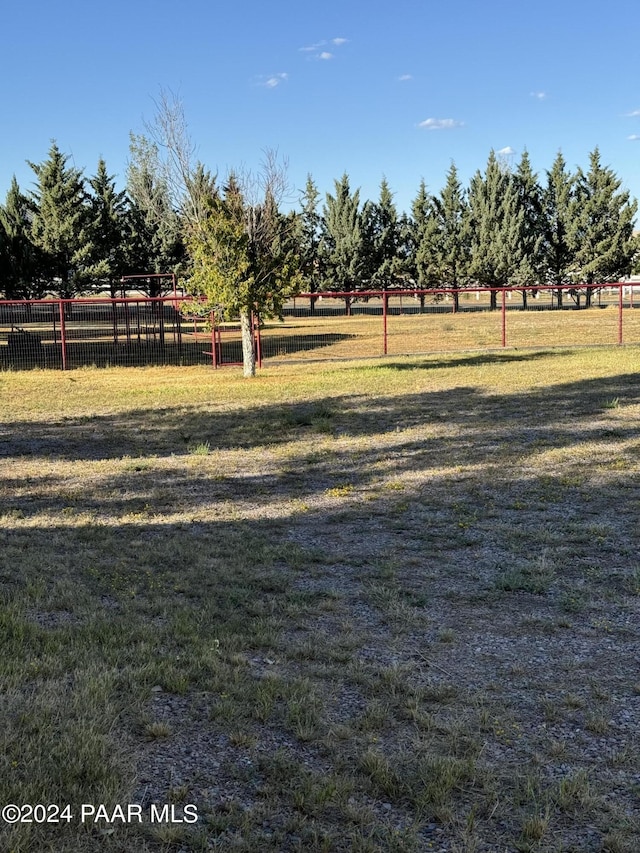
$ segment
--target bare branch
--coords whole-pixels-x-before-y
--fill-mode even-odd
[[[161,89],[159,99],[155,101],[156,113],[153,121],[144,124],[151,138],[164,155],[160,160],[170,197],[175,209],[181,212],[188,228],[198,227],[206,213],[208,198],[215,193],[216,176],[211,174],[196,158],[197,149],[191,138],[185,116],[182,100],[171,90]]]

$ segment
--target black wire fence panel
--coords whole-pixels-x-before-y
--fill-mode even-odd
[[[624,284],[553,288],[505,288],[491,291],[485,287],[461,290],[305,294],[286,303],[282,320],[256,320],[254,337],[257,360],[327,360],[504,347],[554,347],[593,344],[640,343],[640,285]],[[239,323],[219,322],[196,300],[174,296],[162,298],[85,299],[0,302],[0,369],[70,369],[83,366],[212,365],[216,367],[242,362],[242,347]]]
[[[0,365],[4,368],[22,369],[35,367],[68,369],[83,366],[125,366],[197,364],[207,362],[203,350],[210,349],[210,337],[205,319],[187,319],[173,300],[141,299],[132,300],[69,300],[52,302],[0,303]]]

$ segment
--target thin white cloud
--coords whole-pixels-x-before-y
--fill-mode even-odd
[[[259,78],[258,84],[264,87],[272,89],[277,87],[288,80],[288,73],[284,72],[273,74],[268,76]]]
[[[413,79],[413,76],[410,74],[402,74],[396,79],[401,82],[409,81]]]
[[[542,91],[532,91],[531,93],[530,91],[530,96],[538,100],[544,100],[548,97],[546,92]]]
[[[636,109],[624,114],[628,117],[640,117],[640,109]]]
[[[497,155],[506,156],[514,155],[517,152],[511,146],[507,146],[497,151]]]
[[[428,130],[444,130],[457,128],[462,126],[464,122],[450,118],[429,118],[419,123],[418,127]]]
[[[350,40],[342,37],[336,37],[329,41],[325,39],[319,41],[313,44],[299,48],[299,52],[307,53],[310,59],[325,61],[333,59],[334,55],[329,50],[323,49],[329,46],[341,47]]]
[[[627,139],[631,141],[640,141],[640,134],[632,134],[628,136]]]

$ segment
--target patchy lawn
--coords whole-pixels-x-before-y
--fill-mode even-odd
[[[70,804],[68,812],[34,812],[30,823],[0,823],[0,849],[20,853],[207,851],[597,851],[612,853],[640,850],[640,529],[640,349],[612,348],[443,356],[362,363],[271,367],[249,383],[232,372],[187,368],[0,373],[0,663],[1,693],[0,804]],[[81,820],[82,803],[106,808]]]

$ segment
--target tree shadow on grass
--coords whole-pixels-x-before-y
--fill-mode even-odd
[[[497,350],[493,352],[484,351],[470,354],[453,355],[445,360],[441,360],[431,357],[421,363],[414,361],[410,363],[385,361],[378,365],[368,365],[363,369],[370,370],[378,370],[391,369],[400,371],[425,370],[478,366],[496,364],[527,363],[539,359],[558,358],[573,355],[573,350],[554,350],[544,349],[539,351],[518,353],[513,351]]]
[[[311,401],[257,405],[220,410],[203,406],[138,409],[116,414],[75,417],[52,423],[21,421],[8,425],[0,436],[0,457],[29,456],[71,460],[99,460],[126,457],[186,455],[207,444],[210,450],[249,449],[287,444],[298,436],[339,434],[358,435],[374,435],[397,429],[446,422],[459,425],[487,416],[497,405],[496,397],[489,399],[475,388],[456,388],[401,396],[375,397],[351,395],[325,396]]]
[[[65,369],[72,369],[90,366],[101,368],[118,366],[137,367],[178,365],[193,366],[211,363],[211,341],[204,338],[197,342],[183,340],[178,342],[169,332],[164,341],[147,337],[137,340],[134,335],[130,341],[116,341],[67,340]],[[268,358],[290,355],[300,352],[309,352],[348,341],[358,336],[348,334],[321,333],[310,335],[298,335],[291,337],[284,335],[269,335],[262,338],[262,358]],[[38,347],[9,353],[8,347],[0,347],[0,370],[62,369],[62,357],[60,344],[38,342]],[[242,362],[241,341],[223,340],[219,356],[221,365]]]
[[[640,383],[635,373],[576,381],[515,394],[486,394],[481,388],[463,387],[390,396],[328,395],[309,401],[246,406],[220,410],[213,406],[136,409],[124,413],[66,418],[57,422],[19,421],[6,423],[0,432],[0,457],[30,456],[53,459],[92,460],[130,457],[185,455],[206,444],[210,450],[247,449],[281,445],[315,430],[319,435],[382,436],[390,431],[439,426],[473,431],[478,436],[496,437],[511,432],[514,443],[519,440],[518,429],[542,430],[554,424],[550,439],[560,447],[585,440],[591,432],[589,418],[600,419],[607,408],[640,402]],[[636,428],[622,423],[615,427],[623,433]],[[455,445],[455,438],[442,438],[443,443]]]
[[[262,337],[261,342],[262,358],[274,358],[314,350],[357,339],[358,335],[331,333],[324,333],[290,336],[271,333]]]
[[[577,381],[525,393],[487,395],[480,388],[464,387],[393,396],[326,396],[303,402],[250,406],[228,410],[181,407],[166,409],[140,409],[120,414],[73,418],[56,423],[17,422],[0,434],[0,458],[72,461],[117,461],[116,469],[107,475],[84,480],[81,469],[74,473],[74,495],[61,500],[55,475],[20,477],[8,466],[0,480],[3,513],[32,518],[49,511],[88,512],[114,514],[197,512],[200,505],[235,500],[241,506],[269,500],[311,500],[333,488],[368,489],[387,478],[420,472],[423,476],[442,477],[441,470],[497,470],[517,457],[520,469],[543,450],[574,448],[588,441],[611,447],[638,436],[638,420],[607,416],[615,409],[640,402],[640,384],[635,373]],[[248,470],[225,471],[221,476],[215,465],[197,466],[198,454],[214,460],[217,452],[237,451],[266,453],[262,467],[260,455],[248,461]],[[301,445],[295,458],[268,459],[270,452],[293,441]],[[350,442],[364,438],[365,444],[354,453]],[[584,457],[576,452],[576,467],[584,466]]]
[[[586,592],[574,629],[585,671],[572,669],[574,682],[584,684],[584,673],[616,695],[616,711],[634,708],[610,660],[633,660],[638,637],[620,570],[632,553],[638,485],[622,471],[615,476],[629,490],[630,502],[610,500],[621,492],[604,483],[578,491],[553,470],[546,475],[544,493],[533,487],[526,466],[542,448],[572,447],[616,429],[616,439],[637,437],[637,421],[606,421],[610,409],[640,402],[637,376],[630,374],[598,380],[583,380],[525,394],[487,394],[472,386],[383,397],[328,395],[302,403],[238,407],[230,412],[176,407],[165,411],[150,409],[50,424],[22,421],[3,436],[8,465],[0,537],[3,601],[11,604],[3,628],[9,659],[25,673],[23,685],[14,678],[7,703],[22,695],[21,712],[54,683],[61,708],[55,719],[74,731],[64,712],[76,689],[75,676],[90,660],[94,672],[118,674],[106,694],[127,705],[155,696],[166,705],[181,693],[193,710],[198,695],[208,709],[183,781],[191,786],[195,774],[211,788],[224,783],[250,801],[254,776],[240,781],[220,765],[217,745],[241,725],[254,734],[263,758],[285,741],[307,760],[316,751],[323,765],[341,766],[359,745],[359,711],[346,707],[353,733],[346,740],[312,734],[302,747],[277,705],[260,720],[233,722],[213,715],[223,696],[253,708],[257,692],[266,674],[338,697],[342,686],[350,696],[373,700],[382,674],[395,677],[405,665],[414,681],[429,688],[456,683],[456,715],[474,707],[473,684],[491,685],[491,695],[519,719],[536,718],[533,729],[520,732],[512,749],[523,764],[537,748],[538,712],[531,709],[533,672],[560,707],[568,679],[566,646],[537,627],[566,616],[562,603],[576,587]],[[148,756],[160,748],[183,770],[179,733],[194,722],[188,712],[162,744],[149,745],[124,712],[95,727],[137,745],[136,760],[163,796],[173,783]],[[541,553],[556,575],[541,592],[496,587],[502,566],[530,568]],[[12,465],[22,453],[46,462],[77,461],[76,471],[19,478]],[[595,751],[580,750],[562,760],[587,767],[595,784],[610,785],[601,756],[604,732]],[[217,451],[258,451],[248,471],[238,468],[221,477],[211,461]],[[518,837],[523,821],[506,787],[500,835]],[[386,721],[415,742],[415,723],[407,713],[407,694]],[[606,749],[634,748],[627,726],[613,729]],[[612,623],[628,607],[626,631],[597,630],[595,618]],[[268,450],[299,441],[301,455],[269,459]],[[292,806],[284,795],[260,808],[260,819]],[[29,748],[28,715],[8,717]],[[83,461],[114,460],[100,471],[83,480]],[[390,737],[385,754],[400,767],[404,752]],[[479,814],[488,813],[481,792],[464,791],[466,805],[477,797]],[[101,801],[93,780],[85,783],[85,801]],[[37,650],[49,675],[26,666]],[[201,467],[192,442],[211,443]],[[601,583],[587,572],[606,560],[607,572]],[[637,764],[620,768],[629,791]],[[451,627],[453,641],[438,640],[439,626]],[[593,816],[580,819],[591,838]],[[331,698],[327,698],[326,722],[333,724]],[[483,744],[494,735],[487,727],[479,732]],[[384,791],[395,807],[412,808]],[[218,676],[220,653],[230,668]],[[523,648],[523,658],[507,657],[515,649]],[[551,525],[566,525],[551,538]],[[361,777],[369,797],[371,779]]]

